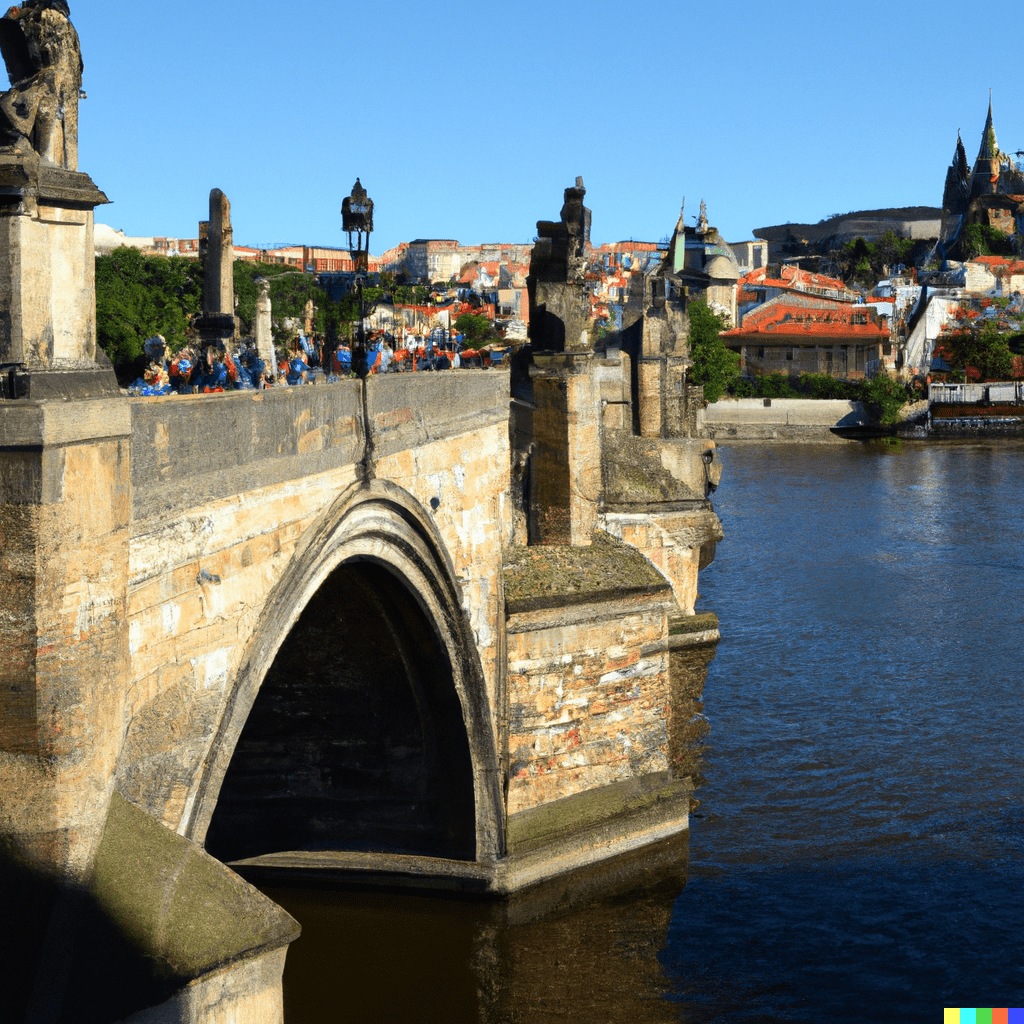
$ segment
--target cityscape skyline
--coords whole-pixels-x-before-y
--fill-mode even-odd
[[[992,88],[996,134],[1004,151],[1024,149],[1024,98],[1013,80],[1012,62],[995,60],[988,33],[958,34],[956,92],[937,82],[933,101],[924,86],[950,61],[951,3],[920,12],[868,3],[850,18],[805,2],[769,21],[761,4],[694,10],[679,8],[625,18],[622,8],[605,2],[587,9],[528,0],[515,11],[481,10],[470,19],[453,19],[423,5],[401,0],[381,14],[319,2],[298,12],[258,0],[239,18],[237,5],[139,1],[131,6],[72,0],[71,17],[81,38],[85,65],[80,164],[114,204],[97,210],[97,220],[131,235],[194,237],[211,188],[221,188],[231,200],[236,241],[253,246],[268,238],[344,248],[340,204],[359,176],[376,204],[372,249],[377,253],[414,238],[452,237],[464,243],[531,241],[538,220],[557,218],[562,190],[583,175],[596,243],[629,239],[658,240],[672,231],[684,195],[689,224],[705,199],[710,220],[729,241],[751,238],[756,227],[788,222],[815,222],[848,210],[938,205],[959,129],[970,161],[975,157]]]

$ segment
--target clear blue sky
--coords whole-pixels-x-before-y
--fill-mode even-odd
[[[602,0],[585,5],[556,0],[453,6],[397,0],[384,4],[308,0],[290,3],[171,0],[68,0],[84,53],[87,100],[81,104],[80,165],[113,200],[96,218],[130,234],[194,237],[214,186],[232,201],[236,243],[252,244],[280,240],[343,246],[339,208],[358,174],[376,204],[373,252],[416,237],[452,237],[464,243],[532,240],[537,219],[557,219],[563,189],[583,174],[596,242],[633,238],[655,241],[672,230],[684,194],[690,218],[705,198],[711,220],[731,242],[749,238],[757,225],[818,220],[837,212],[886,206],[937,205],[960,127],[970,161],[977,152],[991,86],[998,139],[1003,150],[1024,149],[1024,100],[1011,30],[950,4],[699,3],[634,6]]]

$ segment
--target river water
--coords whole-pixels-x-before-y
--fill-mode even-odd
[[[718,612],[723,638],[708,673],[704,706],[710,722],[700,806],[691,820],[686,876],[534,918],[450,900],[323,890],[267,889],[303,923],[304,933],[289,952],[285,986],[287,1024],[327,1021],[599,1022],[937,1021],[943,1007],[1024,1005],[1024,699],[1024,441],[838,445],[724,444],[719,449],[725,472],[714,502],[726,532],[713,565],[702,573],[699,609]]]

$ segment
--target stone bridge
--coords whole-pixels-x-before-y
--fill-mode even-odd
[[[0,151],[0,895],[5,915],[1,1020],[281,1022],[281,970],[299,925],[236,873],[386,882],[505,896],[598,862],[612,865],[641,850],[649,866],[674,857],[688,824],[691,718],[717,634],[714,616],[693,615],[698,575],[722,531],[707,499],[718,477],[711,443],[686,438],[678,420],[637,415],[635,380],[669,380],[667,355],[643,351],[641,375],[625,353],[609,359],[577,345],[583,278],[558,289],[559,246],[585,244],[581,180],[567,198],[539,294],[566,350],[524,352],[509,369],[390,375],[327,385],[160,398],[126,398],[96,344],[92,209],[106,199],[71,160],[58,167],[18,140]],[[62,6],[12,9],[6,17],[60,29],[71,39]],[[235,330],[229,304],[206,317],[210,332]],[[675,410],[680,394],[648,386],[642,398]],[[658,422],[657,436],[635,436],[631,424]]]
[[[687,753],[674,742],[674,696],[693,676],[671,659],[715,640],[714,623],[692,615],[698,567],[720,533],[704,494],[703,442],[649,442],[605,427],[628,403],[593,398],[623,376],[620,363],[588,357],[567,383],[589,394],[591,448],[566,464],[585,516],[602,529],[594,543],[526,545],[531,528],[527,492],[547,494],[556,471],[543,469],[544,423],[588,419],[551,415],[541,384],[564,397],[564,368],[532,368],[533,401],[512,400],[509,370],[390,375],[323,386],[135,400],[104,391],[102,371],[64,375],[79,395],[0,403],[0,530],[3,536],[1,787],[6,852],[44,906],[55,876],[80,888],[90,913],[122,923],[134,947],[171,964],[152,992],[174,999],[175,986],[229,985],[217,999],[273,998],[285,946],[295,933],[289,920],[217,862],[264,874],[301,873],[507,893],[590,863],[669,839],[687,826],[689,782],[679,769]],[[656,504],[646,490],[624,496],[622,482],[653,452],[659,460],[647,479],[675,482],[675,500]],[[179,918],[201,933],[227,913],[244,922],[230,941],[210,939],[197,951],[170,924]],[[55,923],[35,919],[35,957],[52,968]],[[515,438],[525,431],[536,439],[524,473]],[[250,973],[228,983],[222,965],[240,957]]]

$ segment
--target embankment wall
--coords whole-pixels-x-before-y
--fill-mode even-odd
[[[808,441],[841,440],[832,431],[832,427],[850,427],[867,426],[870,420],[862,402],[838,400],[745,398],[741,399],[721,399],[698,412],[698,429],[701,435],[717,440],[767,440]]]

